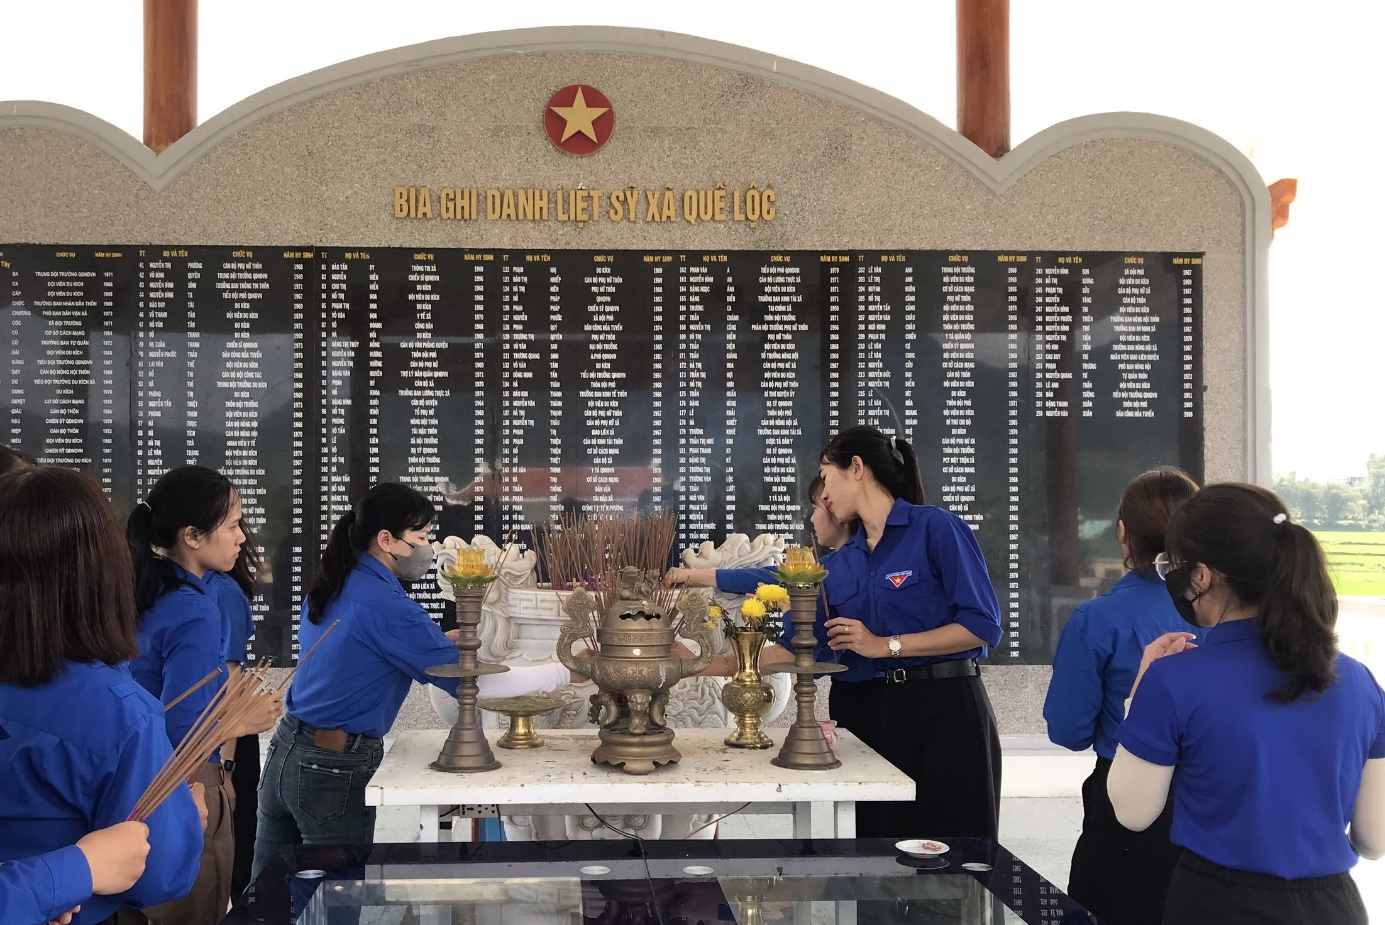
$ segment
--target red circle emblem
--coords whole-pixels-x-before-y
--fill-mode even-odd
[[[610,139],[614,123],[613,110],[607,97],[594,87],[579,84],[565,87],[556,92],[549,100],[544,115],[545,128],[552,143],[566,153],[580,156],[595,153]]]

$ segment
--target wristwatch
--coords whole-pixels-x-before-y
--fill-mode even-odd
[[[891,658],[896,658],[900,657],[902,650],[900,635],[897,634],[890,637],[888,644],[889,653]]]

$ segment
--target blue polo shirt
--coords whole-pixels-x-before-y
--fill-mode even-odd
[[[200,818],[187,787],[180,787],[148,818],[150,849],[144,873],[129,892],[115,896],[90,896],[90,874],[84,859],[67,848],[92,831],[124,821],[171,753],[161,705],[123,670],[102,665],[68,662],[50,683],[30,688],[0,683],[0,862],[6,863],[56,853],[9,873],[22,878],[50,876],[48,884],[30,880],[30,902],[48,905],[38,917],[22,918],[0,913],[0,922],[44,922],[73,908],[76,893],[83,909],[73,921],[84,924],[106,921],[122,905],[141,907],[180,898],[192,888],[203,841]]]
[[[222,616],[223,650],[223,661],[243,664],[248,660],[249,642],[255,631],[250,602],[241,588],[232,577],[220,572],[210,571],[204,576],[206,585],[212,590]]]
[[[1322,695],[1307,694],[1287,705],[1266,697],[1286,680],[1260,642],[1258,620],[1225,623],[1211,629],[1199,648],[1156,660],[1145,673],[1116,739],[1129,753],[1155,764],[1174,767],[1172,842],[1225,867],[1293,879],[1334,875],[1348,870],[1359,860],[1346,835],[1367,758],[1385,758],[1385,696],[1367,668],[1345,654],[1336,656],[1337,680]]]
[[[205,578],[201,579],[175,565],[181,584],[160,594],[151,607],[141,613],[137,634],[140,653],[129,665],[130,673],[141,686],[166,706],[215,669],[221,673],[164,714],[169,741],[175,746],[181,742],[226,679],[222,615],[217,595]],[[215,752],[210,760],[220,760]]]
[[[884,637],[923,632],[956,622],[979,638],[985,645],[962,652],[938,657],[923,656],[875,659],[873,663],[876,672],[946,660],[982,657],[1001,640],[1000,610],[982,552],[969,525],[956,515],[933,505],[914,505],[896,499],[875,549],[868,550],[864,527],[832,555],[824,588],[832,615],[860,620],[873,635]],[[827,619],[820,600],[818,626]]]
[[[1051,741],[1078,752],[1094,746],[1097,756],[1113,760],[1116,749],[1116,732],[1124,718],[1124,704],[1137,675],[1145,646],[1168,632],[1190,632],[1201,635],[1178,616],[1162,580],[1148,567],[1127,573],[1107,594],[1077,606],[1063,629],[1054,657],[1053,673],[1043,710]]]
[[[715,581],[718,589],[728,594],[753,594],[760,584],[776,584],[773,568],[753,568],[719,569],[715,570]]]
[[[341,624],[297,671],[285,701],[288,712],[302,721],[319,728],[342,729],[348,733],[382,737],[390,730],[413,681],[434,684],[455,696],[458,679],[433,678],[425,673],[428,667],[457,662],[458,650],[421,606],[408,597],[396,576],[371,555],[362,554],[337,597],[328,604],[321,624],[308,621],[308,603],[305,599],[300,616],[298,637],[301,658],[338,619]]]
[[[82,904],[92,893],[90,867],[82,851],[74,845],[36,857],[9,861],[0,864],[0,922],[25,923],[46,923]]]

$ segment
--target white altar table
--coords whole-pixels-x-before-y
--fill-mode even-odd
[[[540,730],[546,745],[534,750],[508,750],[493,745],[500,732],[487,733],[502,767],[485,773],[449,773],[430,769],[449,731],[442,729],[401,732],[366,789],[366,805],[419,807],[423,842],[439,840],[438,808],[464,804],[496,804],[503,816],[583,815],[593,810],[604,817],[634,813],[792,814],[795,838],[855,838],[855,802],[913,800],[915,783],[848,732],[837,729],[834,751],[843,765],[830,771],[801,771],[778,768],[769,762],[779,749],[749,750],[724,746],[725,729],[679,728],[674,743],[683,758],[643,777],[591,762],[590,755],[597,743],[595,728],[576,730]],[[772,736],[781,742],[784,730],[770,730]]]

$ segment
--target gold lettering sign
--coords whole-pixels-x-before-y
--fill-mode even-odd
[[[678,192],[671,184],[659,189],[642,189],[634,184],[612,191],[578,188],[553,189],[444,186],[435,189],[425,186],[397,186],[392,189],[393,215],[396,219],[422,220],[573,223],[581,226],[598,222],[722,224],[773,222],[778,214],[778,196],[773,188],[752,183],[746,188],[728,188],[724,183],[711,188],[691,188]]]

